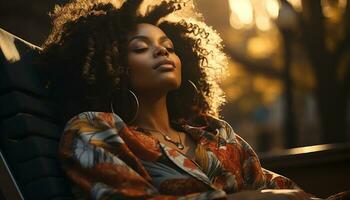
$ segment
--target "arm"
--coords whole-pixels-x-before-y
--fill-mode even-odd
[[[273,189],[300,189],[295,182],[294,182],[288,178],[263,168],[263,172],[266,179],[266,188]]]
[[[228,143],[226,149],[232,149],[231,157],[235,157],[240,164],[235,167],[240,169],[240,174],[243,180],[242,187],[238,187],[235,193],[230,194],[227,198],[232,200],[237,199],[285,199],[310,199],[310,196],[298,188],[294,182],[287,178],[262,168],[257,155],[252,148],[247,142],[234,132],[230,125],[227,122],[223,121],[223,125],[218,134]]]
[[[233,199],[239,199],[245,196],[248,197],[244,199],[255,199],[264,200],[262,199],[277,200],[289,199],[296,200],[307,200],[311,199],[311,195],[308,194],[302,190],[290,179],[278,174],[262,168],[258,157],[255,152],[252,148],[246,141],[236,134],[238,144],[241,148],[241,159],[243,171],[243,175],[246,184],[250,184],[251,187],[247,189],[258,190],[256,191],[244,191],[236,196],[233,195]]]
[[[172,196],[160,195],[158,191],[154,186],[150,184],[150,177],[138,159],[125,143],[133,144],[133,138],[128,136],[129,132],[127,127],[119,117],[115,115],[107,113],[99,113],[87,112],[75,117],[69,121],[65,129],[61,140],[59,153],[62,161],[62,165],[70,179],[89,195],[91,199],[101,200],[122,199],[181,199],[185,200],[190,199],[196,200],[203,199],[216,199],[225,196],[225,192],[221,191],[211,191],[183,196]],[[147,150],[148,154],[143,155],[149,159],[155,160],[160,156],[157,151]],[[138,146],[139,149],[144,147]]]
[[[236,134],[237,142],[241,149],[242,154],[241,160],[243,168],[243,174],[246,182],[253,185],[253,189],[300,189],[292,180],[276,173],[270,171],[266,169],[262,168],[258,157],[255,152],[252,148],[246,141]]]

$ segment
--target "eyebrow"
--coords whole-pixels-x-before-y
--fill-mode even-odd
[[[149,41],[149,38],[145,36],[141,35],[137,35],[133,37],[128,40],[128,44],[129,43],[134,40],[137,39],[145,41]],[[161,43],[168,40],[171,41],[166,35],[164,35],[160,37],[159,40]]]

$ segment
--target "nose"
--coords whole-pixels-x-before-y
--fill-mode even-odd
[[[169,54],[168,50],[164,47],[163,46],[159,46],[157,47],[156,48],[156,49],[154,53],[154,57],[163,56],[168,56]]]

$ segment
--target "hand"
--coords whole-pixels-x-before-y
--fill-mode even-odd
[[[244,191],[228,195],[227,198],[229,200],[243,200],[241,199],[248,200],[311,200],[310,196],[308,194],[301,190],[283,189],[266,189],[268,190],[256,191],[252,191],[254,190],[248,191]]]

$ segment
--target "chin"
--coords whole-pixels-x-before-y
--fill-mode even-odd
[[[159,83],[160,87],[165,88],[167,88],[169,91],[178,89],[179,87],[180,89],[181,81],[172,79],[167,79],[169,80],[162,80],[160,84]]]
[[[178,89],[179,87],[180,89],[180,84],[175,82],[171,83],[167,83],[166,86],[164,83],[164,87],[167,87],[169,91]]]

